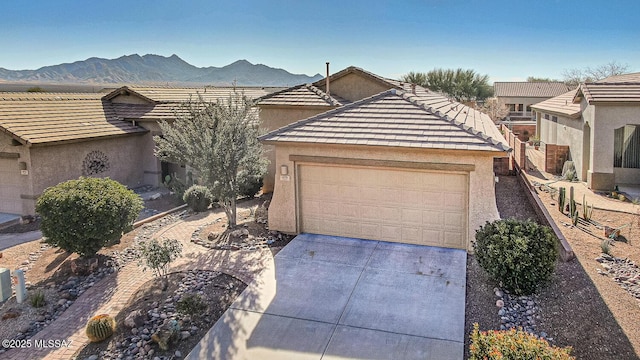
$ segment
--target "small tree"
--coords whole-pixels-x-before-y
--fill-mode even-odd
[[[242,182],[248,177],[262,177],[266,171],[268,161],[263,156],[263,148],[257,138],[260,134],[258,114],[251,99],[234,91],[226,100],[220,99],[215,102],[207,102],[200,96],[182,104],[176,111],[176,119],[173,123],[159,122],[164,135],[154,137],[156,144],[155,154],[162,160],[189,165],[197,171],[199,177],[226,213],[229,227],[236,226],[236,200],[240,194]]]
[[[68,181],[46,189],[39,198],[36,205],[36,212],[42,217],[41,230],[47,243],[86,257],[94,256],[104,245],[119,240],[123,233],[129,230],[143,208],[142,199],[132,191],[116,181],[106,178],[82,178]]]
[[[509,109],[502,100],[498,100],[497,98],[491,98],[486,100],[482,107],[478,108],[478,110],[483,112],[487,114],[496,123],[506,117],[509,113]]]
[[[629,65],[617,63],[615,60],[608,63],[594,67],[589,67],[582,69],[577,68],[569,69],[565,69],[563,72],[564,81],[567,85],[576,86],[581,83],[598,81],[611,76],[621,75],[629,72]]]
[[[166,239],[161,243],[154,238],[146,243],[139,244],[139,258],[138,265],[143,266],[143,270],[151,268],[155,276],[165,278],[168,272],[170,263],[177,258],[181,256],[182,250],[182,245],[177,239]]]
[[[435,69],[426,73],[414,72],[410,72],[400,78],[404,81],[413,83],[427,88],[431,90],[440,92],[460,102],[481,101],[493,95],[493,87],[488,84],[489,79],[488,75],[481,75],[470,69],[460,69]]]

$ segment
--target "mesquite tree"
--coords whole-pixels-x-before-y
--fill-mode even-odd
[[[258,112],[250,98],[235,91],[227,98],[214,101],[206,101],[200,96],[183,103],[175,110],[176,120],[169,122],[159,122],[163,135],[154,137],[156,144],[155,155],[165,161],[187,165],[195,169],[202,184],[208,188],[213,196],[226,213],[229,227],[236,226],[236,202],[243,184],[260,178],[266,173],[267,161],[263,156],[263,148],[257,138],[261,134]]]

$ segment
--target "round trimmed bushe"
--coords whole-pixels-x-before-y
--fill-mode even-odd
[[[506,219],[487,223],[476,232],[476,240],[473,245],[477,260],[480,265],[489,275],[493,280],[500,282],[505,289],[515,294],[524,295],[535,293],[539,287],[550,280],[554,270],[558,252],[557,247],[557,239],[549,227],[542,226],[530,220],[522,221],[514,219]]]

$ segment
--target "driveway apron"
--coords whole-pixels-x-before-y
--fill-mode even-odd
[[[250,284],[187,357],[192,359],[463,359],[466,268],[466,251],[460,250],[310,234],[300,234],[276,255],[273,267],[266,268],[258,278]]]

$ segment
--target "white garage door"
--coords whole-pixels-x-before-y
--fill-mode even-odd
[[[417,244],[466,249],[467,226],[468,173],[433,172],[413,170],[382,168],[335,166],[328,166],[324,165],[300,165],[299,170],[298,187],[300,225],[303,232]]]
[[[0,159],[0,212],[18,214],[22,214],[22,201],[20,198],[20,190],[22,178],[20,174],[19,165],[18,161],[15,159]]]

